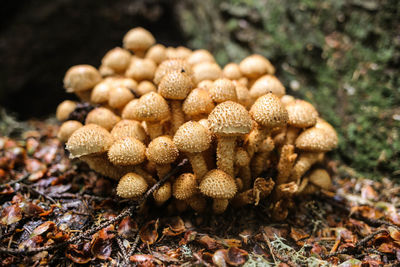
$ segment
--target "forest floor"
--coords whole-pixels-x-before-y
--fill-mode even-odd
[[[198,214],[188,211],[182,214],[172,214],[168,208],[139,207],[151,193],[151,190],[138,202],[122,200],[115,197],[116,182],[93,172],[84,164],[68,159],[62,143],[56,138],[58,126],[52,123],[35,121],[30,123],[31,130],[22,132],[19,138],[0,137],[0,266],[36,266],[40,265],[63,266],[76,264],[125,266],[129,263],[144,266],[164,265],[169,266],[321,266],[398,266],[400,259],[400,186],[387,179],[376,181],[360,178],[353,178],[349,169],[334,160],[327,163],[334,178],[335,191],[299,198],[296,202],[296,209],[289,212],[288,218],[282,222],[277,222],[266,212],[268,203],[261,203],[257,206],[238,209],[231,208],[222,215]]]

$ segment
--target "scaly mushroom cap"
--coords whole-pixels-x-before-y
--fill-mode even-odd
[[[302,150],[316,152],[325,152],[329,151],[333,149],[337,146],[338,142],[337,136],[335,136],[329,131],[321,128],[313,127],[309,128],[302,132],[297,138],[295,142],[296,147]]]
[[[202,81],[197,84],[197,88],[207,90],[205,91],[209,91],[209,90],[213,85],[213,81],[211,80],[204,80]]]
[[[193,65],[204,62],[215,62],[215,60],[211,53],[208,51],[204,49],[201,49],[193,51],[187,59],[187,62],[191,65]]]
[[[313,126],[316,124],[318,116],[318,112],[316,110],[313,106],[313,105],[308,102],[303,100],[298,99],[290,103],[285,106],[288,113],[288,124],[298,128],[305,128]]]
[[[214,102],[219,103],[221,103],[229,100],[234,101],[238,100],[237,99],[235,84],[231,81],[230,80],[225,78],[221,78],[214,81],[213,85],[209,90],[210,95]]]
[[[198,193],[198,187],[196,177],[194,174],[190,173],[183,173],[176,179],[173,185],[173,195],[176,199],[183,200],[189,199],[197,193]]]
[[[158,205],[162,204],[168,200],[171,197],[172,193],[172,187],[170,182],[166,182],[155,191],[153,193],[153,197],[157,204]]]
[[[140,27],[136,27],[127,32],[123,38],[123,47],[130,50],[134,52],[142,52],[146,50],[150,47],[155,43],[155,39],[152,34],[148,31]]]
[[[193,73],[194,83],[197,84],[204,80],[211,80],[213,81],[217,79],[222,77],[222,71],[219,65],[215,63],[207,62],[203,62],[193,66]]]
[[[238,149],[237,147],[235,158],[235,165],[240,167],[247,166],[249,163],[250,165],[250,160],[251,160],[246,150],[240,147]]]
[[[107,130],[102,127],[95,124],[89,124],[80,128],[73,133],[68,140],[66,144],[66,149],[69,150],[71,158],[74,158],[95,153],[102,153],[107,151],[110,147],[114,141],[111,135]]]
[[[310,182],[318,187],[326,190],[330,190],[332,187],[332,182],[330,176],[326,170],[322,169],[315,169],[310,173],[308,177],[309,181]]]
[[[111,163],[115,165],[121,166],[136,165],[141,163],[145,160],[145,156],[146,146],[142,142],[135,138],[131,137],[125,137],[125,138],[115,141],[109,149],[108,153],[108,157]]]
[[[91,92],[90,101],[90,102],[100,104],[100,103],[104,103],[108,101],[110,93],[110,91],[112,87],[110,83],[103,80],[103,81],[99,83],[95,86]]]
[[[73,101],[69,100],[65,100],[58,105],[56,112],[56,116],[57,120],[62,121],[63,121],[67,120],[70,114],[75,110],[77,103]]]
[[[156,92],[157,90],[156,86],[150,81],[148,81],[144,80],[146,81],[141,81],[138,85],[136,90],[133,91],[140,96],[144,95],[150,92]]]
[[[102,78],[100,74],[97,69],[92,66],[88,65],[77,65],[68,69],[63,80],[64,86],[67,92],[74,92],[88,90],[93,88],[96,84],[100,82]]]
[[[239,65],[241,73],[245,76],[249,78],[257,78],[265,74],[274,74],[275,70],[271,63],[270,64],[269,60],[262,56],[257,54],[256,54],[249,56],[242,60]]]
[[[235,63],[228,63],[223,69],[223,77],[227,78],[231,80],[237,80],[241,78],[242,77],[242,73],[241,73],[239,65]]]
[[[190,56],[192,52],[189,48],[181,46],[179,46],[175,48],[173,47],[167,47],[166,51],[166,55],[167,59],[186,59]]]
[[[271,75],[264,75],[255,81],[253,85],[251,86],[250,90],[250,94],[253,99],[256,99],[261,96],[271,92],[272,93],[279,97],[281,97],[286,94],[284,93],[286,92],[285,88],[282,84],[275,76]]]
[[[161,136],[152,140],[149,144],[146,150],[146,155],[148,159],[148,160],[153,161],[158,164],[169,164],[175,161],[179,155],[179,153],[178,149],[172,140],[169,136]]]
[[[134,96],[130,90],[124,87],[116,87],[110,89],[108,103],[110,107],[117,109],[122,108],[130,101],[134,98]]]
[[[122,48],[118,47],[116,47],[106,53],[102,60],[102,66],[104,66],[108,67],[112,69],[116,72],[121,72],[125,71],[128,66],[130,62],[131,57],[131,53],[128,51]]]
[[[337,148],[338,138],[337,134],[334,128],[327,122],[321,118],[319,118],[318,117],[317,122],[315,125],[316,128],[322,129],[326,131],[326,135],[327,133],[333,141],[334,139],[334,143],[337,143],[334,145],[334,149],[336,146]]]
[[[131,61],[129,66],[125,73],[125,77],[126,76],[133,79],[137,81],[148,80],[152,80],[154,76],[157,67],[155,63],[150,59],[146,58],[142,59],[137,57],[133,57]]]
[[[132,103],[132,101],[126,106],[122,114],[124,119],[131,119],[143,121],[160,121],[168,118],[170,114],[168,103],[166,101],[162,96],[155,92],[151,92],[144,95],[139,98],[137,102]]]
[[[65,142],[69,139],[69,138],[75,131],[83,126],[79,121],[74,120],[70,120],[65,122],[64,122],[59,129],[58,132],[57,136],[60,141]]]
[[[236,82],[236,88],[237,102],[246,107],[250,106],[252,103],[252,99],[251,99],[249,91],[246,86],[243,85],[238,82]]]
[[[159,64],[166,59],[166,50],[165,46],[160,44],[157,44],[151,47],[150,47],[146,54],[145,58],[148,58],[154,61],[157,65]]]
[[[143,127],[140,122],[133,120],[122,120],[116,124],[111,131],[111,134],[114,138],[116,140],[122,139],[126,137],[133,137],[139,140],[144,143],[147,139],[147,135]]]
[[[185,99],[192,89],[193,85],[191,77],[187,75],[184,71],[180,70],[176,71],[173,71],[166,74],[161,80],[158,87],[158,93],[166,99],[181,100]]]
[[[174,136],[173,141],[177,148],[181,151],[187,153],[198,153],[206,150],[209,148],[211,141],[211,134],[208,129],[199,123],[193,121],[189,121],[180,126],[176,132]]]
[[[86,124],[96,124],[104,128],[108,131],[110,131],[114,126],[114,125],[120,121],[120,118],[117,116],[110,110],[106,108],[102,107],[98,107],[89,112],[86,118],[85,123]]]
[[[202,89],[197,88],[191,91],[184,101],[182,107],[183,112],[188,115],[190,116],[194,116],[202,114],[208,114],[213,110],[215,106],[211,97],[207,91]]]
[[[254,120],[259,124],[265,127],[270,128],[281,127],[286,125],[288,118],[288,114],[285,108],[280,101],[278,97],[271,93],[266,94],[266,95],[259,97],[250,109],[250,113]]]
[[[289,95],[285,95],[280,98],[281,102],[285,107],[289,104],[295,101],[296,100],[293,96]]]
[[[138,197],[142,195],[147,191],[148,185],[143,177],[135,173],[126,173],[121,179],[118,184],[117,189],[117,195],[123,198],[133,198]]]
[[[208,172],[204,177],[200,184],[199,188],[202,194],[209,197],[216,199],[230,199],[234,197],[237,191],[237,187],[235,181],[231,176],[220,170],[215,169]]]
[[[185,73],[191,77],[192,77],[193,73],[192,69],[188,63],[184,60],[180,59],[171,59],[163,61],[156,70],[154,77],[154,82],[157,86],[166,73],[173,71],[180,71],[184,70]]]
[[[103,80],[108,83],[113,87],[123,87],[127,88],[131,90],[135,90],[137,87],[137,82],[134,80],[130,78],[120,76],[116,77],[109,77]]]
[[[208,118],[210,130],[215,133],[221,136],[234,136],[243,135],[249,133],[252,127],[252,121],[251,117],[246,109],[241,105],[235,102],[230,101],[226,101],[216,106],[212,112],[210,113]]]

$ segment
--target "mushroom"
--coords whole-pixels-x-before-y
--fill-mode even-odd
[[[180,70],[181,71],[173,71],[166,74],[161,80],[158,87],[158,93],[166,99],[170,100],[171,110],[172,116],[171,120],[172,128],[173,133],[185,122],[184,115],[182,109],[182,100],[185,99],[192,89],[193,85],[191,77],[187,75],[184,71]]]
[[[111,83],[105,80],[102,81],[95,86],[91,92],[90,101],[90,102],[98,104],[109,102],[108,101],[110,95],[110,92],[112,87]]]
[[[83,126],[79,121],[74,120],[70,120],[63,123],[58,131],[57,138],[62,142],[66,142],[69,138],[75,131]]]
[[[211,80],[213,81],[222,77],[222,71],[219,65],[215,63],[207,62],[203,62],[193,66],[193,73],[194,83],[197,84],[204,80]]]
[[[154,46],[150,47],[145,56],[145,58],[148,58],[152,60],[158,65],[163,61],[166,59],[166,49],[164,45],[160,44],[155,44]]]
[[[109,92],[108,105],[113,108],[117,109],[121,109],[129,102],[134,98],[134,96],[130,90],[124,87],[113,87],[115,88],[111,88]]]
[[[187,59],[187,62],[191,65],[195,65],[199,63],[206,62],[211,62],[211,63],[215,62],[215,60],[211,53],[208,51],[204,49],[201,49],[193,51]]]
[[[64,121],[68,119],[70,115],[75,109],[77,105],[78,104],[74,101],[69,100],[65,100],[58,105],[56,112],[56,116],[57,120],[62,121]]]
[[[319,161],[323,161],[324,153],[312,152],[305,152],[307,151],[300,153],[295,164],[292,169],[290,174],[289,181],[299,181],[300,179],[303,175],[305,173],[310,169],[312,165]]]
[[[269,165],[267,161],[271,152],[272,152],[275,147],[275,143],[274,142],[270,136],[266,136],[268,137],[262,141],[259,147],[258,153],[256,153],[251,162],[251,166],[252,174],[253,177],[257,177],[259,175],[265,170],[267,169]]]
[[[212,99],[210,95],[206,90],[197,88],[191,91],[184,101],[182,107],[183,112],[187,115],[189,115],[192,119],[196,120],[204,118],[206,118],[210,112],[214,109],[215,106]]]
[[[112,49],[106,53],[102,60],[102,66],[104,66],[110,68],[115,72],[118,73],[122,73],[126,70],[129,65],[131,58],[131,53],[128,51],[122,48],[118,47]]]
[[[141,96],[150,92],[156,92],[157,90],[156,86],[150,81],[148,81],[144,80],[139,83],[136,90],[133,91],[138,95]]]
[[[106,176],[115,180],[120,180],[121,177],[132,170],[128,167],[116,166],[114,165],[109,161],[106,153],[101,153],[103,154],[91,154],[80,157],[79,159],[86,163],[87,163],[90,168],[91,169],[100,174]]]
[[[157,206],[161,206],[162,205],[167,201],[169,200],[169,199],[172,195],[172,190],[171,183],[167,181],[159,188],[153,192],[153,197]]]
[[[114,141],[112,136],[107,130],[102,127],[95,124],[87,124],[77,130],[71,135],[66,144],[66,148],[70,153],[70,158],[74,158],[96,153],[97,154],[106,152],[110,147]]]
[[[120,121],[120,118],[116,115],[110,110],[106,108],[102,107],[98,107],[89,112],[86,118],[85,123],[86,124],[96,124],[104,128],[108,131],[110,131],[114,126],[114,125]]]
[[[259,78],[254,82],[249,91],[250,92],[250,96],[255,100],[259,97],[268,93],[272,93],[279,97],[281,97],[286,94],[284,93],[286,92],[285,88],[282,84],[275,76],[267,74]]]
[[[212,85],[210,89],[209,87],[209,93],[214,102],[219,103],[221,103],[229,100],[232,101],[237,101],[236,88],[235,84],[231,81],[225,78],[221,78],[214,81],[213,86]]]
[[[206,207],[206,202],[205,198],[201,196],[199,191],[198,186],[197,180],[195,175],[191,173],[183,173],[176,179],[173,185],[173,195],[176,199],[186,201],[195,211],[199,212],[203,212]]]
[[[144,59],[136,57],[132,57],[130,64],[125,73],[125,76],[133,79],[136,81],[148,80],[152,80],[154,77],[155,72],[157,67],[155,63],[151,59],[145,58]]]
[[[77,65],[70,68],[66,73],[63,81],[65,90],[68,92],[76,92],[88,90],[92,89],[95,85],[101,81],[101,76],[97,69],[92,66],[88,65]]]
[[[224,67],[222,72],[224,77],[231,80],[239,80],[241,77],[242,79],[242,73],[241,73],[239,65],[235,63],[229,63]]]
[[[208,172],[204,177],[199,186],[199,188],[202,194],[211,198],[213,198],[213,212],[217,214],[223,213],[226,209],[229,203],[229,199],[233,198],[237,192],[237,189],[235,181],[230,175],[221,170],[215,169]]]
[[[154,80],[153,80],[156,85],[158,85],[166,73],[173,71],[183,71],[192,78],[193,73],[192,69],[188,63],[184,60],[180,59],[170,59],[164,61],[158,66],[154,75]]]
[[[146,121],[147,131],[151,140],[163,134],[162,131],[162,126],[160,122],[165,120],[169,118],[170,114],[168,105],[165,99],[159,94],[154,92],[150,92],[142,96],[137,100],[133,100],[129,103],[126,106],[122,113],[122,117],[125,119],[130,119],[142,121]]]
[[[146,150],[146,156],[148,160],[157,163],[156,167],[159,178],[162,179],[171,169],[170,164],[176,160],[179,155],[178,149],[172,140],[169,136],[159,136],[151,141],[148,146]]]
[[[138,174],[134,173],[126,173],[121,179],[118,184],[117,189],[117,195],[123,198],[136,198],[142,196],[146,191],[148,187],[148,185],[143,177]]]
[[[186,59],[191,55],[192,51],[188,48],[181,46],[179,46],[175,48],[173,47],[167,47],[166,51],[166,55],[167,59]]]
[[[133,137],[125,137],[114,142],[111,146],[108,151],[108,157],[111,163],[118,166],[126,166],[137,165],[141,163],[145,160],[145,156],[146,146],[142,142],[137,139]]]
[[[237,102],[247,108],[250,107],[253,102],[252,102],[249,91],[246,86],[245,86],[238,82],[234,82],[236,90]]]
[[[143,127],[140,122],[133,120],[121,120],[112,128],[111,133],[111,134],[114,138],[116,140],[122,139],[126,137],[133,137],[137,139],[143,143],[146,143],[147,137],[147,135]]]
[[[333,185],[332,186],[332,181],[329,174],[326,170],[320,168],[312,171],[308,176],[309,183],[313,184],[319,188],[326,190],[331,190]]]
[[[286,183],[289,177],[298,154],[294,153],[294,146],[289,144],[285,144],[282,148],[281,150],[280,157],[277,167],[278,172],[277,181],[277,185],[280,185]]]
[[[242,74],[247,77],[250,78],[254,79],[259,77],[265,74],[274,74],[275,70],[275,69],[269,61],[269,60],[262,56],[257,54],[253,54],[253,55],[247,57],[240,62],[239,67]]]
[[[244,148],[240,147],[238,147],[235,154],[235,164],[238,168],[238,176],[242,178],[243,185],[243,189],[246,190],[250,188],[251,186],[251,175],[250,162],[250,158],[247,152]]]
[[[210,130],[218,136],[217,153],[217,163],[218,169],[222,170],[231,176],[234,176],[234,170],[233,166],[234,160],[234,154],[236,143],[236,138],[249,133],[252,127],[252,119],[247,110],[240,104],[230,101],[226,101],[216,106],[210,114],[208,118]]]
[[[174,136],[173,141],[179,151],[184,152],[187,156],[192,166],[193,171],[200,182],[203,176],[207,173],[208,169],[206,162],[202,154],[202,152],[208,149],[210,145],[211,141],[211,135],[208,129],[199,123],[193,121],[189,121],[179,127]]]
[[[132,51],[138,56],[141,57],[144,55],[145,51],[155,43],[155,39],[151,33],[141,27],[137,27],[128,31],[123,38],[123,47]]]

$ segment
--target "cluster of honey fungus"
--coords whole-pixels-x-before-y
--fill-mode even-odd
[[[122,198],[140,198],[146,190],[169,172],[173,166],[186,157],[190,162],[190,167],[161,186],[153,195],[155,205],[162,205],[166,202],[178,212],[190,208],[198,212],[223,213],[229,206],[257,205],[262,201],[269,208],[271,216],[278,220],[285,219],[289,209],[294,206],[293,198],[298,195],[310,194],[322,190],[329,190],[332,185],[330,175],[320,167],[325,153],[337,147],[337,134],[331,125],[319,117],[317,110],[308,102],[286,95],[284,86],[274,75],[275,69],[265,57],[255,54],[244,58],[239,64],[230,63],[221,68],[207,50],[191,50],[185,47],[167,47],[156,43],[152,34],[143,28],[134,28],[123,37],[123,48],[117,47],[107,52],[98,69],[89,65],[72,66],[65,74],[64,86],[67,91],[75,93],[80,99],[94,107],[81,122],[73,119],[71,115],[80,103],[67,100],[58,105],[56,116],[63,123],[60,128],[58,138],[65,142],[71,158],[78,158],[98,173],[120,181],[115,192]]]

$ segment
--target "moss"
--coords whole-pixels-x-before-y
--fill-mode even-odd
[[[340,136],[340,147],[330,155],[340,160],[361,175],[378,179],[384,176],[400,178],[400,140],[399,136],[400,122],[400,79],[397,71],[400,66],[400,27],[400,2],[394,0],[344,1],[326,1],[308,0],[294,1],[264,0],[198,1],[190,0],[180,6],[181,22],[193,48],[204,47],[212,50],[221,64],[231,61],[240,61],[244,56],[254,52],[263,54],[273,62],[278,70],[278,77],[284,82],[290,94],[309,100],[316,105],[322,116],[335,126]],[[295,84],[300,84],[300,90],[296,90]]]

